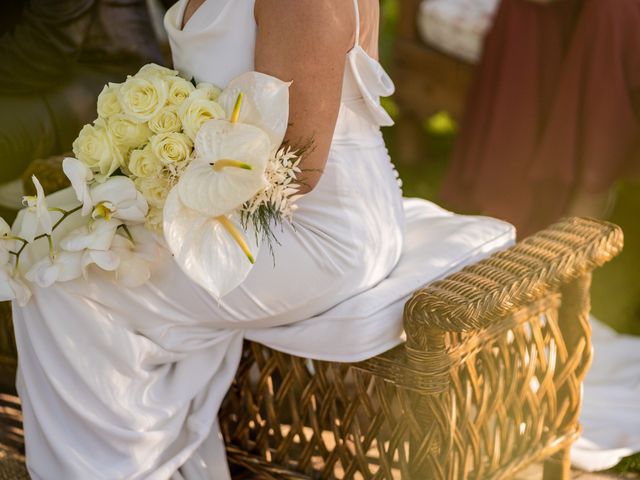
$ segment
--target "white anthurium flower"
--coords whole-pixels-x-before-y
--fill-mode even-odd
[[[50,286],[56,282],[62,282],[74,280],[82,276],[83,270],[83,252],[63,252],[56,253],[52,256],[47,256],[34,264],[25,275],[26,279],[39,286],[45,288]]]
[[[211,217],[183,205],[176,187],[169,193],[164,209],[164,233],[165,239],[178,264],[187,276],[215,297],[219,299],[234,289],[245,280],[252,268],[255,257],[260,250],[256,234],[251,225],[247,230],[243,229],[236,215],[229,217]]]
[[[43,188],[36,177],[32,175],[32,180],[36,189],[36,196],[23,196],[23,203],[26,208],[25,213],[23,217],[19,236],[31,243],[34,239],[39,229],[44,233],[50,235],[52,234],[53,221],[47,203]]]
[[[269,137],[271,145],[271,153],[275,153],[282,145],[289,121],[289,92],[290,82],[285,82],[275,77],[254,71],[245,73],[232,80],[219,96],[217,100],[227,114],[227,119],[232,117],[237,98],[241,93],[244,97],[242,108],[239,113],[238,122],[255,126],[264,131]]]
[[[29,301],[31,297],[31,291],[27,285],[25,284],[11,265],[8,264],[0,266],[0,301],[11,301],[15,300],[21,307],[25,306]]]
[[[98,184],[91,189],[90,194],[94,207],[92,217],[95,219],[101,218],[107,220],[113,218],[132,223],[143,223],[148,212],[148,205],[146,200],[142,194],[137,190],[135,184],[129,177],[121,176],[116,176],[108,179],[105,183]]]
[[[93,201],[90,194],[89,184],[93,181],[94,177],[93,172],[82,162],[74,158],[68,157],[63,160],[63,170],[67,178],[69,179],[77,197],[78,201],[82,202],[83,206],[81,211],[83,216],[89,215],[93,209]]]
[[[116,280],[119,284],[130,288],[134,288],[142,285],[148,281],[151,275],[151,265],[158,253],[158,244],[155,237],[150,231],[143,227],[139,226],[133,226],[128,229],[134,241],[124,236],[119,234],[114,237],[112,246],[112,250],[119,258],[119,262],[118,266],[115,270]]]
[[[266,186],[266,180],[264,174],[270,154],[270,142],[268,136],[261,130],[255,126],[229,122],[224,120],[210,120],[200,130],[195,140],[196,157],[187,168],[177,184],[180,199],[185,206],[211,217],[225,215],[237,208],[250,199],[260,190]]]

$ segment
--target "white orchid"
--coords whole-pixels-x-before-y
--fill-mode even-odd
[[[106,181],[91,188],[90,195],[94,206],[92,217],[95,219],[101,218],[106,220],[115,219],[130,223],[143,223],[148,211],[148,205],[146,200],[142,194],[137,190],[135,184],[129,177],[121,176],[116,176],[110,178]]]
[[[117,282],[124,286],[131,288],[140,286],[147,282],[151,274],[151,265],[157,254],[158,250],[158,245],[153,234],[145,228],[141,226],[133,226],[129,230],[132,239],[119,234],[114,237],[111,249],[119,258],[119,264],[115,271],[116,278]]]
[[[25,306],[31,298],[31,291],[27,285],[23,282],[18,273],[10,264],[5,264],[0,266],[0,301],[10,301],[15,300],[21,306]]]
[[[51,256],[47,256],[34,264],[25,275],[26,279],[39,286],[45,288],[50,286],[56,282],[62,282],[74,280],[82,276],[83,272],[83,252],[68,252],[62,251]]]
[[[36,189],[36,196],[23,196],[23,203],[26,208],[23,219],[19,236],[29,242],[32,242],[40,229],[44,234],[51,235],[53,224],[52,216],[48,208],[44,192],[42,186],[36,177],[32,175],[32,180]]]
[[[60,245],[65,253],[80,255],[79,272],[75,269],[74,274],[78,276],[86,274],[86,270],[89,265],[94,264],[100,268],[107,271],[114,271],[119,267],[120,258],[112,249],[117,230],[122,223],[114,219],[109,220],[99,219],[90,223],[71,232],[61,240]],[[67,256],[66,261],[70,263],[72,262],[71,256]]]
[[[83,204],[82,211],[82,215],[85,216],[90,214],[94,205],[90,193],[89,185],[93,181],[94,177],[93,172],[82,162],[74,158],[67,157],[63,161],[63,170],[66,176],[70,181],[73,188],[76,194],[77,199]]]

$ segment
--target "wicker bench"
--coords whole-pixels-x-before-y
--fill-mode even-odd
[[[589,289],[592,270],[613,258],[622,249],[623,235],[617,226],[597,220],[568,218],[503,251],[416,292],[405,307],[406,343],[380,356],[355,364],[314,362],[275,351],[254,343],[247,343],[238,373],[219,414],[231,464],[253,473],[253,478],[279,479],[354,478],[377,479],[506,479],[531,463],[545,459],[545,480],[569,479],[569,448],[580,432],[581,384],[591,360],[589,313]],[[15,347],[11,338],[10,309],[1,303],[2,323],[3,375],[15,368]]]

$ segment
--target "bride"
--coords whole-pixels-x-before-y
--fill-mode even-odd
[[[425,201],[404,200],[379,129],[393,122],[379,104],[379,97],[392,94],[393,84],[377,61],[378,0],[181,0],[165,16],[175,66],[183,75],[222,86],[241,73],[256,70],[291,82],[290,121],[286,139],[295,145],[313,139],[314,149],[304,158],[305,194],[299,201],[293,224],[279,233],[273,256],[262,254],[245,282],[219,301],[188,279],[159,239],[151,280],[142,287],[129,289],[116,285],[108,275],[95,269],[86,280],[75,280],[44,289],[33,287],[33,298],[25,308],[14,308],[14,321],[20,360],[17,384],[22,401],[28,466],[32,478],[52,480],[123,479],[224,480],[230,477],[216,414],[234,375],[245,338],[300,356],[333,361],[358,361],[381,353],[402,341],[401,309],[406,297],[423,284],[513,243],[513,227],[496,219],[454,216]]]

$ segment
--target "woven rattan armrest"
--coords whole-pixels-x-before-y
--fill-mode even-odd
[[[621,251],[623,244],[623,232],[618,226],[597,220],[582,218],[567,218],[528,238],[509,249],[497,253],[415,293],[406,305],[404,318],[408,347],[413,348],[428,348],[430,330],[465,332],[484,328],[525,306],[540,300],[609,261]]]

